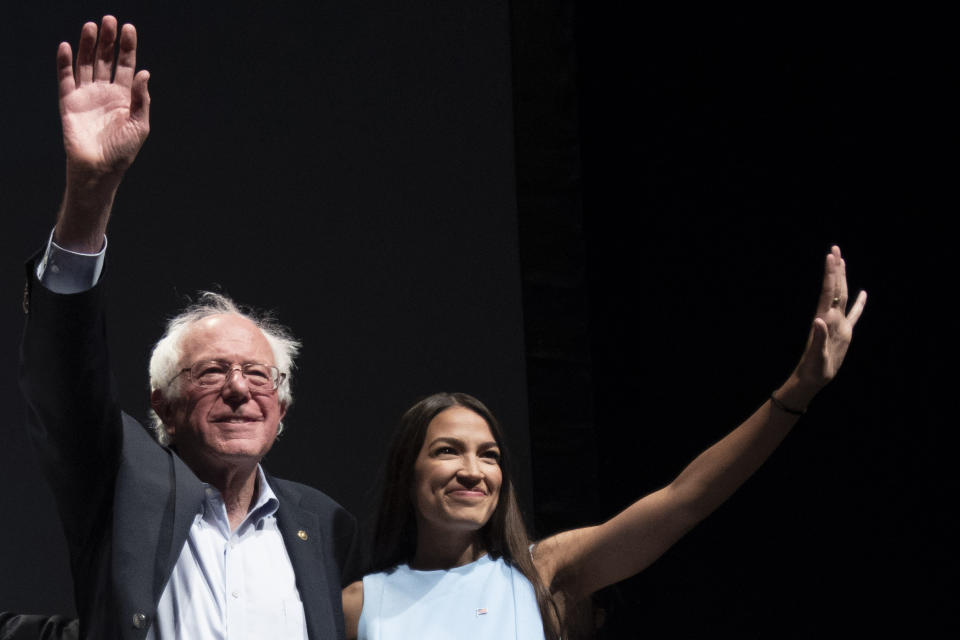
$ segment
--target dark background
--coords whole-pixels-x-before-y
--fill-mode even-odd
[[[747,416],[786,377],[803,346],[829,244],[844,248],[852,289],[867,288],[871,298],[843,372],[772,459],[732,500],[643,574],[597,596],[606,637],[801,637],[886,631],[943,631],[956,593],[953,458],[944,433],[952,406],[947,222],[957,203],[942,196],[955,143],[947,99],[956,74],[938,16],[913,14],[748,15],[518,0],[480,3],[233,3],[227,12],[197,3],[49,3],[43,8],[7,7],[2,25],[2,205],[7,222],[2,249],[6,423],[1,451],[0,610],[71,612],[67,562],[53,504],[26,443],[15,371],[23,259],[46,239],[62,189],[62,159],[54,77],[55,45],[107,11],[139,27],[141,66],[151,71],[152,135],[120,190],[110,231],[110,315],[117,388],[129,413],[146,416],[146,357],[166,318],[197,288],[221,288],[242,302],[273,309],[305,341],[287,433],[266,460],[273,473],[321,487],[361,517],[367,513],[386,437],[401,411],[419,397],[440,389],[469,391],[487,401],[507,426],[525,469],[520,485],[537,534],[600,521],[671,479],[689,459]]]

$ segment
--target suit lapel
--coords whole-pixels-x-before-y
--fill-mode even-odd
[[[136,421],[123,414],[123,449],[115,486],[112,572],[117,591],[120,620],[127,621],[135,614],[152,615],[189,531],[190,526],[203,498],[202,484],[178,457],[162,449]],[[146,630],[137,631],[124,626],[125,634],[142,635]]]
[[[331,604],[331,586],[328,581],[323,555],[325,546],[317,514],[300,507],[300,496],[284,487],[273,478],[267,478],[280,502],[276,518],[295,573],[297,587],[304,606],[309,638],[316,640],[339,637],[338,630],[342,625],[342,614],[339,608],[335,611]],[[337,599],[339,595],[339,585],[337,585]]]
[[[164,522],[172,522],[169,530],[162,532],[160,543],[168,546],[158,548],[157,561],[157,577],[161,579],[155,586],[155,597],[159,599],[166,584],[179,557],[204,498],[203,484],[177,455],[171,455],[173,475],[172,483],[173,489],[172,508],[168,508],[168,515]]]

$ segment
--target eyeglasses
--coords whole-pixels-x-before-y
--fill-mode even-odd
[[[187,373],[189,380],[200,387],[214,388],[223,386],[231,376],[234,370],[239,370],[241,374],[249,385],[259,391],[269,391],[276,390],[281,382],[285,379],[286,374],[280,372],[277,367],[258,363],[249,363],[238,365],[221,360],[198,361],[190,367],[182,369],[169,381],[168,385],[183,373]]]

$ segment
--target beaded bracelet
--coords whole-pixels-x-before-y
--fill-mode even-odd
[[[786,413],[797,416],[801,416],[805,414],[806,410],[796,410],[788,407],[778,399],[771,392],[770,399],[771,403],[777,408]]]

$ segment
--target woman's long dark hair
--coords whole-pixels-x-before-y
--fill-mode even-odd
[[[502,557],[525,576],[533,585],[548,640],[560,639],[560,622],[556,605],[547,587],[541,580],[530,553],[530,539],[519,508],[511,472],[511,460],[499,423],[487,407],[477,399],[465,393],[437,393],[420,401],[407,410],[401,419],[390,446],[386,463],[373,536],[371,561],[367,573],[387,571],[401,564],[412,562],[416,551],[417,523],[411,495],[415,463],[423,444],[429,423],[442,411],[457,406],[472,410],[486,421],[500,449],[500,465],[503,477],[497,505],[490,519],[478,532],[484,550],[494,559]]]

